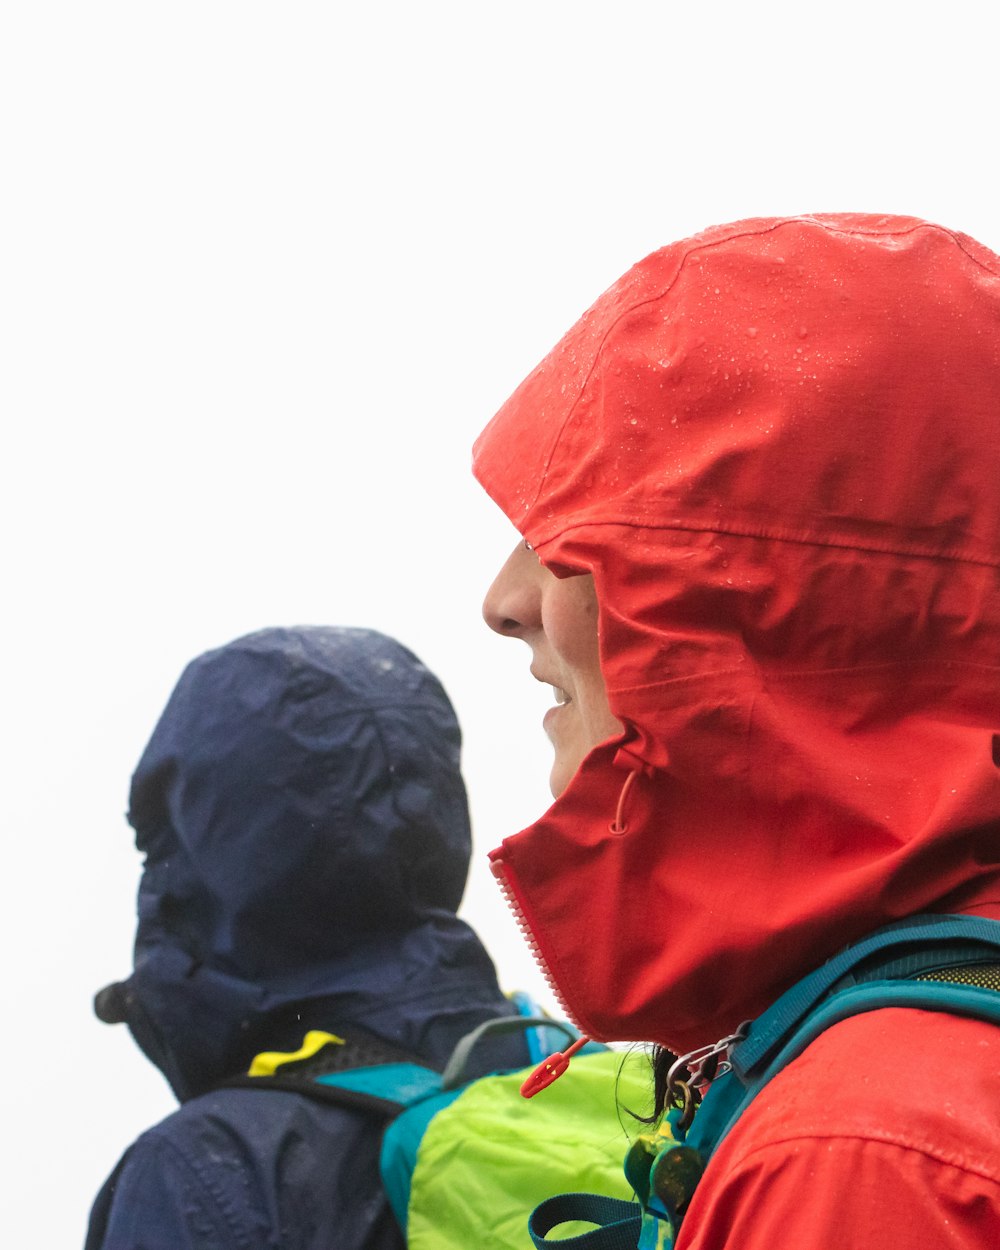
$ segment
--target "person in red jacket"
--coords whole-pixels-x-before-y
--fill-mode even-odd
[[[483,612],[494,631],[529,643],[532,675],[556,691],[543,725],[555,749],[551,809],[492,853],[493,866],[569,1016],[592,1038],[646,1040],[682,1056],[727,1037],[841,949],[905,917],[942,913],[1000,919],[1000,259],[969,237],[915,218],[843,214],[744,221],[711,229],[648,256],[603,294],[495,416],[475,444],[474,472],[523,537],[489,590]],[[686,1212],[677,1248],[994,1247],[1000,1243],[1000,1029],[980,1019],[892,1006],[830,1026],[753,1101],[711,1159]]]

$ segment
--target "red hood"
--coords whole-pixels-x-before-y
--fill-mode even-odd
[[[592,751],[565,793],[536,824],[506,840],[494,856],[569,1011],[596,1038],[657,1040],[683,1052],[728,1032],[844,944],[892,919],[923,910],[996,912],[1000,891],[1000,350],[1000,260],[974,240],[913,218],[832,215],[721,226],[650,255],[604,294],[505,404],[475,445],[475,473],[556,575],[592,571],[600,607],[601,661],[612,710],[626,727],[624,737]],[[641,769],[625,800],[626,833],[610,831],[625,778]]]

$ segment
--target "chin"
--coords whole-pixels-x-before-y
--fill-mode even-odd
[[[569,784],[578,766],[576,763],[568,765],[565,761],[557,759],[552,768],[549,777],[549,788],[553,799],[557,799],[565,790]]]

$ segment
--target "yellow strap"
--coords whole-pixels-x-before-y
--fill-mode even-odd
[[[311,1029],[306,1034],[301,1048],[295,1052],[263,1052],[255,1056],[248,1071],[249,1076],[254,1077],[274,1075],[277,1068],[286,1064],[310,1058],[328,1044],[344,1045],[344,1040],[330,1033]]]

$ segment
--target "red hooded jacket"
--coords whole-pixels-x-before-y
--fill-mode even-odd
[[[843,215],[736,222],[662,249],[638,264],[596,302],[494,418],[475,445],[476,476],[556,575],[593,574],[600,612],[600,654],[610,707],[625,733],[593,750],[549,812],[494,852],[494,866],[569,1014],[594,1038],[655,1040],[682,1054],[730,1032],[844,945],[889,922],[919,912],[1000,913],[1000,259],[969,238],[913,218]],[[686,1220],[683,1246],[911,1245],[1000,1245],[1000,1032],[989,1025],[897,1009],[836,1025],[768,1087],[717,1153]]]

